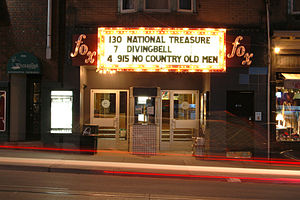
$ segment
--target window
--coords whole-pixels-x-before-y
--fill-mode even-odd
[[[178,11],[185,12],[192,12],[193,10],[193,0],[177,0],[178,4]]]
[[[6,3],[6,1],[0,1],[0,27],[3,26],[8,26],[9,24],[9,15]]]
[[[196,0],[119,0],[119,4],[120,12],[123,13],[128,13],[140,11],[157,12],[177,12],[175,11],[182,12],[193,12],[196,6],[195,5]]]
[[[144,2],[145,10],[148,11],[170,11],[170,0],[145,0]]]
[[[137,0],[121,0],[121,12],[123,13],[136,12],[137,4]]]
[[[290,0],[290,4],[291,14],[300,14],[300,0]]]
[[[300,90],[295,88],[291,89],[290,85],[295,85],[300,83],[299,80],[293,80],[286,83],[287,88],[283,87],[276,87],[276,119],[275,117],[276,123],[276,140],[279,141],[290,141],[288,142],[300,141]]]
[[[73,111],[72,113],[73,101],[73,92],[71,91],[51,91],[51,133],[72,133],[72,117]]]

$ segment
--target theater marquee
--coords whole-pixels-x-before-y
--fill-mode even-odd
[[[97,70],[101,72],[114,71],[133,71],[184,72],[211,72],[218,71],[222,72],[226,71],[226,50],[225,29],[200,29],[178,28],[111,28],[103,27],[98,29],[98,43]]]

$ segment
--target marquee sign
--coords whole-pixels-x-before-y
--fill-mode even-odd
[[[97,66],[97,70],[101,72],[114,71],[132,71],[183,72],[212,72],[217,71],[222,72],[226,71],[226,41],[225,39],[226,29],[201,29],[179,28],[113,28],[103,27],[98,29]]]

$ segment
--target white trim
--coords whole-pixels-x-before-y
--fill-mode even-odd
[[[192,13],[194,10],[194,0],[190,0],[191,2],[191,9],[189,10],[185,9],[181,9],[179,6],[180,3],[178,2],[181,0],[177,0],[177,11],[179,12],[183,12]]]
[[[171,4],[170,0],[168,0],[168,9],[147,9],[146,6],[146,0],[142,0],[144,1],[144,11],[147,12],[171,12]]]
[[[293,9],[294,5],[294,0],[291,0],[290,8],[291,10],[291,14],[300,14],[300,10],[298,11],[294,11],[294,7]],[[298,0],[298,1],[299,1],[300,0]]]

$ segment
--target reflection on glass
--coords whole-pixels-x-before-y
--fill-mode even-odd
[[[298,89],[287,89],[283,87],[277,87],[276,90],[276,114],[275,118],[276,122],[276,140],[279,141],[300,141],[300,136],[299,138],[300,132],[300,90]]]
[[[94,98],[94,117],[97,118],[114,118],[116,114],[116,93],[95,93]]]
[[[174,119],[181,120],[195,120],[196,118],[196,98],[194,94],[174,94]]]
[[[72,133],[72,116],[73,96],[73,92],[71,91],[51,91],[51,133]]]
[[[119,122],[119,136],[120,140],[127,140],[127,92],[120,92],[120,105]]]

